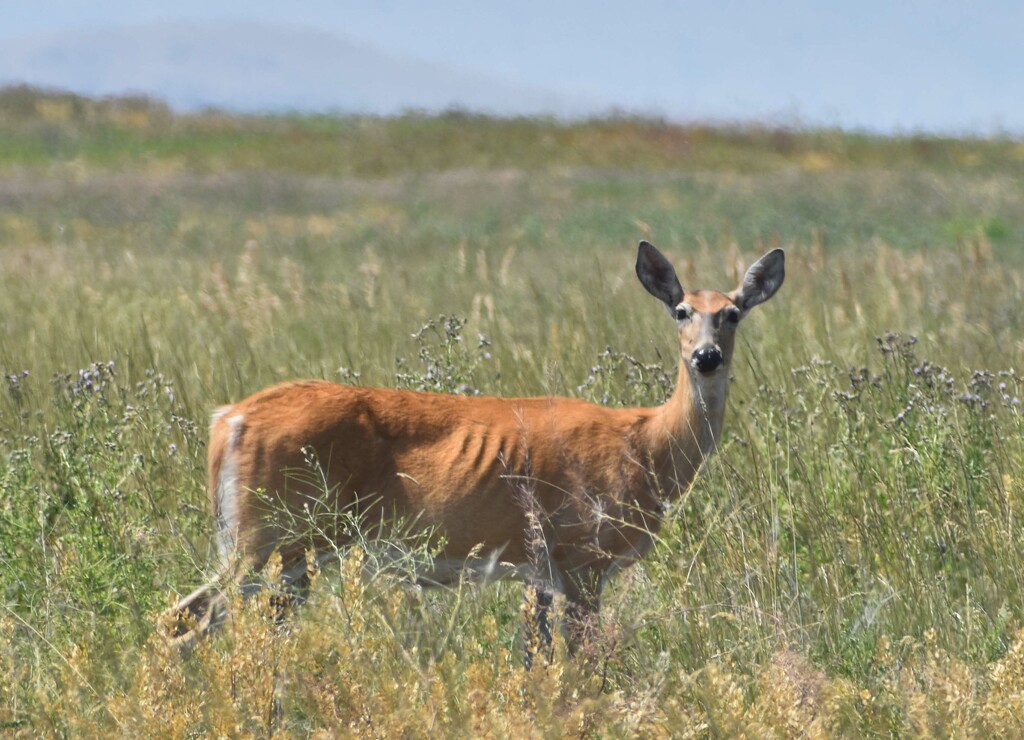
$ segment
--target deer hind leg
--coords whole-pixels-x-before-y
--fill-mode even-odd
[[[163,620],[167,636],[172,644],[181,651],[183,655],[188,655],[199,640],[225,622],[229,616],[227,596],[214,584],[206,584],[182,599],[165,613]]]
[[[303,605],[308,599],[311,583],[310,570],[304,557],[297,557],[286,561],[281,570],[277,583],[268,583],[266,578],[255,575],[244,583],[241,592],[245,598],[251,597],[267,586],[271,587],[270,602],[274,610],[276,619],[281,622],[292,608]]]
[[[247,592],[245,581],[247,574],[253,573],[253,562],[247,559],[225,568],[218,577],[181,599],[163,614],[160,620],[162,630],[172,644],[187,656],[199,641],[230,619],[230,607],[226,584],[237,583],[242,594]]]
[[[248,599],[258,595],[269,585],[266,577],[260,572],[265,562],[258,565],[249,560],[235,568],[233,574],[203,586],[180,600],[164,614],[162,621],[165,633],[173,645],[179,649],[183,655],[188,655],[199,641],[230,620],[230,603],[229,594],[233,590],[217,584],[225,582],[237,584],[233,587],[242,598]],[[278,619],[282,619],[291,606],[303,604],[308,597],[310,585],[310,575],[304,558],[292,559],[281,570],[278,585],[269,597]]]

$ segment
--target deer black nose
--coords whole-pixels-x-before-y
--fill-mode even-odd
[[[720,351],[714,347],[703,347],[696,350],[692,357],[692,361],[695,368],[700,372],[704,374],[708,374],[718,369],[722,362],[722,356]]]

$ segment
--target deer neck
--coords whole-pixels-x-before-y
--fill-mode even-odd
[[[728,388],[728,374],[726,368],[708,379],[691,370],[684,358],[681,362],[675,389],[672,395],[664,405],[656,409],[648,421],[649,456],[658,487],[663,494],[673,497],[686,490],[693,481],[703,464],[713,453],[721,436]]]

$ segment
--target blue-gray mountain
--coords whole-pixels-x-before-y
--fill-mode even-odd
[[[484,75],[469,73],[444,65],[394,56],[337,35],[299,28],[283,28],[257,23],[161,23],[143,26],[64,33],[4,43],[0,48],[0,84],[23,83],[65,89],[88,95],[143,93],[156,95],[178,109],[221,107],[242,111],[332,111],[387,114],[409,109],[441,110],[454,106],[503,115],[539,114],[580,115],[602,112],[600,104],[568,95],[521,86]]]

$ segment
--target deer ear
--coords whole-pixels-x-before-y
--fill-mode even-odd
[[[753,307],[770,299],[782,285],[785,275],[785,266],[784,251],[780,249],[774,249],[763,256],[747,270],[740,287],[733,293],[732,298],[736,305],[745,313]]]
[[[646,241],[640,241],[638,251],[636,266],[636,274],[646,290],[663,302],[672,310],[682,301],[684,291],[670,262],[655,246]]]

